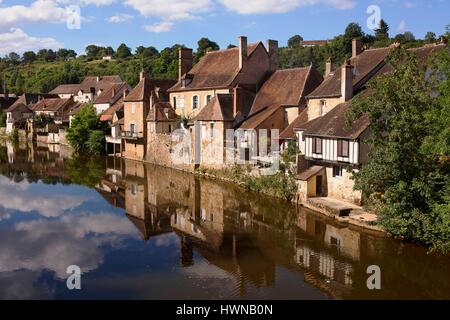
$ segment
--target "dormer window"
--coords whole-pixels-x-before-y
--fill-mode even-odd
[[[327,112],[327,105],[326,100],[320,100],[320,115],[322,116],[326,114]]]
[[[207,95],[205,99],[205,105],[206,105],[211,101],[212,97],[212,95]]]
[[[186,88],[192,81],[192,80],[193,79],[185,78],[181,80],[181,84],[182,88]]]

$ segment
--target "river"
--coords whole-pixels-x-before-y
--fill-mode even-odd
[[[13,145],[9,142],[0,146],[0,299],[338,299],[450,299],[450,259],[448,255],[432,254],[420,246],[396,241],[378,234],[336,222],[310,210],[244,190],[236,186],[169,169],[116,158],[72,156],[70,150],[57,146]],[[69,290],[66,283],[68,266],[79,266],[81,273],[81,290]],[[367,268],[374,265],[380,268],[381,290],[369,290],[367,286]]]

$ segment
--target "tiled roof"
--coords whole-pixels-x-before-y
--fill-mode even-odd
[[[169,102],[159,102],[155,104],[154,104],[153,108],[150,111],[147,117],[147,121],[173,121],[177,119],[177,116],[175,111],[172,107]]]
[[[356,139],[368,128],[370,121],[365,114],[351,124],[351,126],[347,127],[346,122],[346,113],[349,109],[351,105],[351,100],[340,104],[323,116],[308,122],[298,128],[303,130],[305,136],[309,135],[310,136],[335,137],[341,138]]]
[[[55,94],[72,94],[74,95],[78,93],[80,89],[80,84],[63,84],[65,85],[60,85],[50,92],[50,93]]]
[[[317,174],[325,168],[322,166],[312,166],[305,171],[298,175],[297,178],[298,180],[305,181],[309,180],[309,179]]]
[[[127,90],[131,90],[130,86],[124,82],[120,83],[112,84],[109,88],[105,90],[94,100],[94,104],[109,104],[111,105],[115,103],[122,98],[123,98],[123,93]]]
[[[200,89],[226,88],[232,85],[232,84],[239,72],[239,48],[235,47],[229,49],[209,52],[189,71],[188,75],[193,79],[184,89],[181,85],[181,81],[179,81],[168,91],[184,91]],[[259,43],[248,45],[248,56],[251,56],[252,54],[261,43]]]
[[[196,121],[234,121],[234,114],[233,116],[234,108],[234,100],[232,94],[218,94],[211,99],[211,100],[201,111],[193,120]]]
[[[76,95],[80,90],[84,92],[90,92],[91,88],[95,88],[96,93],[100,90],[104,91],[110,89],[113,84],[117,84],[123,82],[118,74],[113,76],[105,76],[101,77],[93,76],[86,76],[80,84],[66,84],[60,85],[49,93],[56,94],[71,94]]]
[[[152,91],[158,88],[162,91],[165,92],[172,86],[177,82],[174,80],[156,79],[152,79],[144,77],[134,89],[129,93],[125,99],[125,102],[132,102],[147,101],[151,98]]]
[[[250,116],[271,105],[290,106],[300,105],[305,103],[305,96],[317,87],[323,80],[322,76],[320,74],[315,68],[309,67],[302,68],[298,68],[279,70],[273,73],[267,81],[266,81],[258,92],[250,112]]]
[[[381,48],[377,49],[372,49],[364,51],[354,58],[350,59],[354,69],[353,85],[355,90],[370,79],[371,76],[379,69],[385,65],[385,59],[388,55],[391,49],[392,48]],[[337,97],[341,96],[341,68],[336,69],[331,76],[325,79],[322,84],[315,89],[312,93],[308,95],[308,98]]]
[[[28,93],[20,96],[19,99],[6,110],[8,112],[12,112],[23,105],[27,106],[35,103],[41,99],[48,98],[59,98],[59,96],[55,94],[32,94]]]

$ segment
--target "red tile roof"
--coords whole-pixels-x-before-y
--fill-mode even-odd
[[[239,72],[239,47],[235,47],[229,49],[209,52],[189,71],[188,75],[193,78],[192,80],[184,89],[179,81],[168,91],[187,91],[200,89],[204,89],[227,88],[231,86]],[[258,46],[263,44],[260,41],[259,43],[248,45],[248,56],[251,56]]]
[[[234,121],[234,114],[233,116],[234,108],[234,101],[233,94],[218,94],[211,99],[211,100],[200,112],[193,120],[196,121]]]
[[[307,108],[304,108],[296,119],[280,134],[279,139],[281,140],[285,140],[294,139],[295,137],[295,129],[299,128],[308,122],[308,112]]]
[[[163,92],[167,92],[167,90],[177,82],[174,80],[156,79],[152,79],[145,77],[139,83],[125,98],[125,102],[134,102],[149,101],[151,95],[154,90],[158,89]]]

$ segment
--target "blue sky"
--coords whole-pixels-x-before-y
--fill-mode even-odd
[[[392,35],[406,31],[411,31],[418,37],[423,37],[427,31],[432,31],[439,35],[444,33],[445,26],[450,23],[450,0],[43,0],[21,1],[0,0],[0,38],[2,42],[0,49],[0,56],[12,51],[20,52],[47,47],[56,49],[63,46],[82,53],[86,45],[91,44],[111,46],[115,49],[122,41],[134,49],[137,45],[154,46],[159,49],[179,43],[196,48],[196,41],[204,36],[219,43],[222,48],[236,41],[237,35],[247,35],[251,42],[270,38],[279,40],[281,45],[285,45],[288,38],[295,34],[300,34],[306,39],[328,39],[343,32],[348,22],[358,22],[366,32],[371,33],[367,26],[367,9],[371,4],[379,7],[382,18],[389,23]],[[81,16],[81,29],[67,28],[67,21],[74,15],[66,9],[74,5],[80,8]]]

